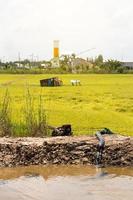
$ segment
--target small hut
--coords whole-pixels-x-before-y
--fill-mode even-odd
[[[61,80],[57,77],[51,77],[53,78],[44,79],[40,80],[40,86],[42,87],[46,87],[57,86],[61,86],[63,84],[62,80]]]

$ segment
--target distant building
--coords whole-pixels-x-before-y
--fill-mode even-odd
[[[73,59],[72,63],[73,61],[73,65],[74,67],[77,66],[89,66],[90,62],[89,62],[86,60],[82,58],[77,58]]]
[[[133,62],[121,62],[121,65],[126,68],[131,69],[133,69]]]
[[[23,64],[19,63],[15,63],[18,69],[19,68],[23,68]]]
[[[28,64],[30,63],[21,63],[15,62],[15,63],[16,68],[20,69],[18,68],[22,69],[23,68],[28,69],[33,68]]]
[[[73,69],[80,67],[79,68],[79,72],[81,70],[82,72],[83,69],[87,69],[87,70],[92,68],[93,66],[93,64],[89,61],[86,60],[82,58],[76,58],[72,60],[72,65]]]
[[[50,62],[44,62],[46,63],[42,63],[40,64],[41,68],[45,69],[50,68],[51,64],[50,66]]]

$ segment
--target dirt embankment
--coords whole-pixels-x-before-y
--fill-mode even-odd
[[[49,164],[95,164],[96,152],[96,147],[98,143],[97,139],[95,137],[85,136],[80,137],[65,137],[43,138],[0,138],[0,167],[24,166],[30,165]],[[112,135],[110,136],[105,136],[105,144],[106,142],[105,149],[103,155],[102,164],[106,165],[121,166],[133,166],[133,137],[128,137]]]

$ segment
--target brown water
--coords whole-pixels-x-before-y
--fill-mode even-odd
[[[133,199],[133,168],[100,168],[84,166],[54,166],[38,167],[33,166],[29,167],[7,168],[0,169],[0,200],[26,200],[30,199],[35,200],[128,200]]]

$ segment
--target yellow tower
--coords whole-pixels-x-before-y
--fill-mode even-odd
[[[60,66],[59,63],[59,40],[54,40],[53,43],[53,59],[51,60],[52,64],[52,67],[55,68]]]
[[[59,58],[59,40],[54,40],[54,47],[53,51],[54,55],[54,58]]]

